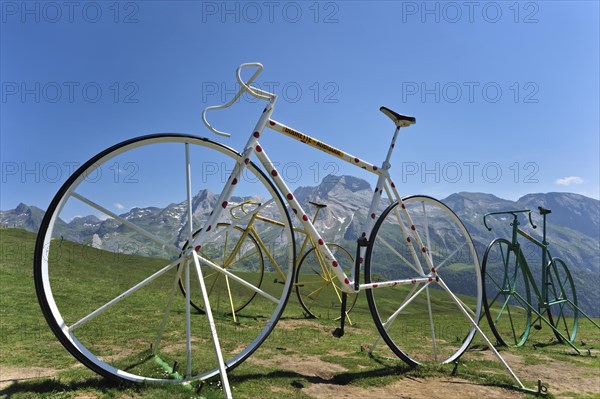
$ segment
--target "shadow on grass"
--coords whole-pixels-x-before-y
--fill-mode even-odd
[[[62,382],[53,378],[41,379],[37,378],[13,380],[14,382],[7,387],[0,390],[0,397],[5,398],[12,398],[14,395],[24,393],[47,394],[62,392],[67,392],[76,391],[84,389],[104,390],[130,387],[129,385],[117,383],[117,382],[99,377],[92,377],[84,380],[69,382]]]
[[[230,381],[234,383],[240,383],[249,382],[255,380],[266,380],[272,382],[279,380],[293,380],[289,383],[296,388],[302,388],[305,386],[300,382],[303,380],[311,384],[349,385],[355,381],[359,381],[374,378],[402,376],[414,369],[408,366],[388,366],[381,363],[382,367],[374,370],[352,371],[337,373],[330,378],[326,378],[316,375],[307,375],[293,371],[285,370],[279,370],[266,373],[251,373],[240,375],[234,374],[230,375]]]

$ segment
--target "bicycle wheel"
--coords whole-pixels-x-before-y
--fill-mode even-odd
[[[296,291],[300,304],[308,316],[318,318],[339,319],[342,293],[341,286],[335,274],[325,262],[322,256],[315,247],[311,247],[303,256],[297,268],[295,281]],[[338,261],[346,274],[350,275],[354,262],[353,258],[342,246],[332,243],[327,243],[327,245]],[[357,294],[347,294],[347,301],[346,314],[351,311],[357,299]]]
[[[579,315],[575,286],[570,271],[563,260],[555,257],[549,263],[547,267],[548,275],[547,295],[548,307],[548,317],[550,322],[555,328],[554,333],[559,342],[564,342],[564,338],[573,343],[577,334]]]
[[[202,246],[200,253],[204,258],[208,259],[221,268],[230,272],[257,287],[261,286],[264,274],[264,263],[261,249],[257,240],[253,235],[240,227],[224,223],[218,223],[216,233],[221,236],[221,241],[208,243]],[[211,302],[211,308],[213,312],[232,316],[237,320],[236,314],[247,306],[257,294],[257,292],[232,279],[217,270],[206,271],[203,276]],[[204,314],[205,310],[202,301],[198,277],[195,270],[193,270],[191,279],[196,287],[190,303],[199,313]],[[178,282],[182,295],[186,296],[185,281],[181,276]],[[182,249],[184,252],[188,245],[187,240]]]
[[[472,321],[477,322],[480,318],[482,290],[478,258],[470,236],[460,219],[445,204],[426,196],[412,196],[403,200],[403,207],[396,202],[390,205],[378,219],[370,236],[366,256],[365,279],[367,284],[393,280],[404,280],[413,283],[370,289],[366,293],[371,313],[380,334],[393,353],[410,365],[415,365],[425,362],[449,363],[460,357],[474,337],[476,330]],[[423,247],[419,246],[417,236],[421,239]],[[435,274],[430,270],[429,261],[433,266]],[[409,234],[406,239],[403,230]],[[426,282],[417,282],[423,278]]]
[[[173,133],[144,136],[125,141],[99,153],[79,168],[64,184],[53,199],[43,219],[35,247],[34,274],[37,295],[43,313],[50,327],[63,346],[85,366],[106,377],[137,382],[188,382],[216,376],[219,371],[211,328],[215,328],[227,370],[237,366],[255,351],[271,332],[284,309],[292,286],[295,250],[291,223],[282,199],[266,174],[250,162],[235,189],[237,197],[231,197],[230,203],[217,204],[218,193],[223,189],[233,168],[242,161],[240,154],[223,145],[190,135]],[[265,261],[264,274],[283,274],[289,283],[257,286],[259,270],[249,263],[245,272],[236,271],[237,281],[258,294],[244,310],[246,317],[242,323],[232,323],[231,318],[214,311],[214,323],[209,324],[207,315],[191,315],[187,300],[177,293],[179,277],[188,274],[197,280],[193,251],[183,249],[192,232],[204,225],[215,206],[225,207],[219,222],[235,225],[227,234],[234,235],[247,228],[247,219],[232,219],[229,209],[251,195],[263,204],[253,212],[281,222],[277,229],[255,224],[263,242],[271,248],[277,266]],[[224,243],[227,228],[207,229],[206,251]],[[199,251],[199,267],[205,276],[220,268],[205,257],[205,251]],[[230,286],[234,297],[239,284]]]
[[[498,237],[490,243],[485,252],[482,264],[483,288],[483,304],[488,323],[499,345],[506,346],[522,346],[526,341],[530,333],[532,321],[531,300],[531,294],[528,280],[523,271],[526,261],[520,248],[515,251],[509,241]]]

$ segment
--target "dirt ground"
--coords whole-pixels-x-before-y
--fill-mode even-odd
[[[348,371],[343,366],[325,361],[316,356],[288,356],[276,354],[268,359],[250,358],[249,363],[291,371],[305,377],[312,383],[302,388],[303,392],[313,398],[371,398],[384,399],[388,398],[417,399],[444,399],[451,398],[472,399],[489,398],[518,399],[524,397],[524,393],[498,387],[483,386],[463,379],[446,377],[426,378],[400,377],[397,381],[382,387],[372,387],[366,388],[349,385],[332,384],[331,380],[336,373]],[[502,353],[505,359],[521,380],[541,380],[550,387],[550,392],[558,398],[571,398],[570,394],[576,393],[600,397],[600,372],[581,373],[581,369],[569,364],[549,358],[542,359],[543,363],[531,365],[525,365],[520,357],[509,353]],[[58,370],[43,368],[21,368],[0,366],[0,389],[5,388],[14,382],[53,377]],[[273,387],[273,391],[283,395],[293,395],[294,388]],[[491,352],[485,351],[484,356],[490,360],[496,360]],[[83,396],[79,399],[90,399],[96,396]]]
[[[400,377],[397,382],[381,387],[374,387],[364,388],[351,385],[341,385],[329,383],[335,373],[347,371],[343,366],[326,362],[315,356],[296,356],[292,357],[281,355],[277,355],[267,360],[250,358],[249,362],[259,365],[268,366],[275,366],[279,369],[292,371],[306,377],[309,380],[317,381],[302,389],[304,393],[314,398],[370,398],[385,399],[389,398],[416,399],[445,399],[454,397],[468,399],[492,398],[517,399],[525,396],[517,392],[500,388],[483,386],[458,378],[436,378],[418,379],[410,377]],[[277,391],[285,394],[286,390],[277,387]],[[286,393],[293,394],[291,389]]]
[[[41,378],[46,378],[54,376],[57,372],[57,370],[47,368],[33,367],[28,368],[16,367],[8,367],[0,365],[0,389],[6,388],[6,387],[15,382],[24,381]]]

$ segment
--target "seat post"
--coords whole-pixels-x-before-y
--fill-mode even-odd
[[[542,244],[547,245],[548,245],[548,242],[546,240],[546,219],[547,215],[546,213],[542,213],[543,221],[543,235]]]
[[[393,151],[395,148],[395,144],[400,130],[400,126],[397,126],[395,129],[386,157],[381,167],[384,170],[389,170],[391,167],[390,161]]]
[[[381,165],[382,169],[387,170],[391,167],[390,161],[393,150],[395,147],[396,140],[401,127],[407,127],[411,125],[416,123],[416,118],[409,116],[404,115],[397,113],[386,107],[380,107],[380,111],[390,118],[396,127],[386,158],[382,166]]]

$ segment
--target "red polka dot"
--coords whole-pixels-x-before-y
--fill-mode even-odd
[[[413,225],[411,225],[411,230],[416,231],[416,227]]]
[[[306,214],[302,216],[302,218],[304,221],[308,221],[308,217]]]
[[[401,205],[402,209],[406,209],[406,207],[404,203]]]
[[[375,213],[372,213],[371,216],[372,219],[375,219],[376,216]]]
[[[206,230],[207,232],[211,230],[212,226],[210,225],[209,225]]]
[[[362,257],[359,257],[359,264],[362,264],[364,260]]]
[[[250,160],[251,159],[247,158],[244,160],[245,164],[249,164]]]
[[[234,178],[232,181],[232,185],[236,185],[238,182],[237,178]]]
[[[288,193],[287,195],[287,199],[290,200],[292,200],[294,198],[293,195],[294,194]]]
[[[323,245],[324,243],[323,239],[319,239],[318,242],[319,245]]]
[[[201,248],[201,247],[202,246],[198,245],[194,248],[196,252],[200,252]]]
[[[435,267],[430,270],[434,273],[436,273],[436,271]]]
[[[272,170],[271,173],[271,175],[275,177],[278,176],[278,172],[276,170]]]
[[[348,278],[345,278],[344,282],[346,283],[344,284],[349,284],[350,282]]]
[[[228,203],[229,202],[225,201],[222,203],[222,207],[225,208],[227,207]]]
[[[297,209],[293,208],[294,215],[295,213],[296,215],[298,211],[297,210]]]
[[[338,267],[338,262],[334,260],[332,263],[333,268],[334,267]]]
[[[358,158],[354,158],[354,162],[357,163],[361,162],[360,161],[360,159]]]
[[[391,187],[394,188],[395,188],[395,185],[392,181],[391,183]]]
[[[273,121],[269,121],[269,122],[271,126],[275,126],[275,122]]]
[[[258,138],[260,135],[261,134],[257,131],[256,130],[253,134],[254,137]]]
[[[373,287],[373,288],[377,288],[378,286],[378,284],[374,284]]]
[[[414,284],[416,284],[416,280],[414,279],[413,278],[411,282]]]
[[[411,238],[409,237],[408,236],[406,240],[408,240],[406,241],[410,243],[411,242]]]
[[[373,166],[372,168],[374,171],[378,170],[378,167],[377,166]]]
[[[430,282],[434,281],[433,280],[433,278],[429,277],[428,280]]]
[[[423,254],[424,253],[428,252],[427,251],[427,250],[424,246],[422,249]]]
[[[262,147],[259,145],[258,145],[255,147],[257,152],[262,152]]]

